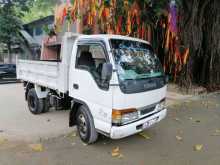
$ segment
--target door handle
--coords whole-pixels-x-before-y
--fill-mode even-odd
[[[77,84],[73,84],[73,88],[75,89],[79,89],[79,85]]]

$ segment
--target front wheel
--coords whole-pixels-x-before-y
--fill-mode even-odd
[[[90,144],[96,142],[98,138],[98,134],[95,128],[92,116],[87,107],[83,106],[80,106],[78,110],[76,115],[77,127],[78,132],[80,137],[82,141],[88,144]]]

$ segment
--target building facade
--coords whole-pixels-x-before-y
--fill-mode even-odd
[[[35,41],[40,45],[41,45],[43,38],[46,34],[44,29],[47,27],[53,27],[54,20],[54,16],[52,15],[45,17],[34,21],[24,25],[23,24],[24,30],[28,32],[30,36],[32,36]]]

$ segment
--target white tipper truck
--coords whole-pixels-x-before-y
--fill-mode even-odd
[[[167,86],[167,78],[164,73],[161,65],[150,44],[144,40],[118,35],[81,35],[68,32],[64,34],[60,43],[52,45],[50,47],[59,50],[60,56],[60,60],[48,61],[17,60],[17,78],[24,81],[25,96],[30,112],[34,114],[40,114],[48,111],[50,107],[58,107],[70,109],[69,126],[76,126],[80,137],[82,141],[89,144],[96,142],[99,133],[114,139],[119,139],[140,132],[165,118],[167,111],[165,105],[165,101]]]

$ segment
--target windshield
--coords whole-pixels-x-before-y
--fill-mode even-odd
[[[152,47],[149,45],[145,43],[135,41],[123,40],[115,39],[111,39],[110,41],[113,51],[115,62],[120,80],[134,80],[143,79],[161,76],[163,75],[163,71],[160,63],[159,60],[154,53]]]

